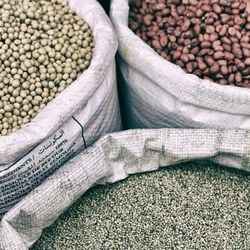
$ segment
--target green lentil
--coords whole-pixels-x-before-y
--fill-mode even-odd
[[[249,174],[239,171],[212,165],[188,163],[164,168],[155,172],[134,175],[123,181],[107,186],[99,186],[90,190],[77,201],[48,228],[44,230],[42,236],[33,246],[31,250],[46,249],[179,249],[248,249],[249,245]]]

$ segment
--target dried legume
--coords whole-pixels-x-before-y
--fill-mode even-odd
[[[160,55],[167,60],[177,64],[187,72],[192,73],[200,77],[225,85],[231,85],[241,87],[250,88],[250,8],[245,1],[241,0],[173,0],[169,1],[163,0],[130,0],[129,25],[131,29]]]
[[[95,45],[93,34],[87,23],[70,8],[65,0],[28,0],[21,1],[13,0],[0,0],[0,58],[1,62],[0,71],[0,135],[4,136],[19,129],[32,120],[45,106],[49,102],[53,99],[79,76],[83,71],[87,69],[91,61]]]

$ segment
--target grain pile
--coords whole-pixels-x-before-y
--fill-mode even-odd
[[[250,242],[247,233],[249,227],[249,175],[243,172],[210,165],[200,165],[191,163],[166,168],[156,172],[134,175],[123,181],[107,186],[100,186],[92,189],[84,195],[49,228],[44,230],[43,234],[31,250],[42,249],[152,249],[246,249]]]

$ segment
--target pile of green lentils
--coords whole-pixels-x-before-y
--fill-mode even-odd
[[[29,122],[52,100],[78,77],[90,65],[95,45],[93,34],[87,23],[70,8],[65,0],[25,0],[21,1],[17,0],[0,0],[0,136],[5,136],[19,129]]]
[[[144,249],[154,250],[166,249],[249,249],[249,220],[250,216],[249,203],[249,174],[244,172],[212,165],[191,163],[187,163],[176,166],[167,167],[158,171],[134,175],[123,181],[107,186],[99,186],[90,190],[76,202],[62,215],[56,221],[53,225],[43,231],[41,238],[34,245],[31,250],[50,249]]]

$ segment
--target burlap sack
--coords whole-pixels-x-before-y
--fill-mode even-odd
[[[117,40],[112,26],[108,18],[99,3],[95,0],[74,0],[69,3],[77,12],[90,26],[93,31],[96,42],[96,46],[90,66],[82,75],[41,111],[34,120],[28,124],[22,129],[7,136],[0,136],[0,217],[14,205],[18,201],[39,184],[71,157],[81,150],[89,146],[101,136],[109,132],[117,131],[121,130],[121,123],[119,105],[116,84],[116,73],[114,57],[117,49]]]
[[[91,187],[97,184],[103,184],[112,183],[123,179],[127,177],[131,174],[155,170],[159,168],[190,160],[207,160],[231,167],[241,169],[246,171],[250,171],[250,131],[238,130],[188,129],[164,129],[152,130],[133,130],[110,134],[103,137],[92,146],[79,154],[59,169],[43,183],[34,190],[21,201],[4,216],[0,223],[0,249],[18,250],[27,249],[40,237],[43,228],[47,227],[53,223],[60,214],[85,192]]]
[[[119,43],[119,53],[118,62],[124,82],[120,82],[121,92],[121,97],[126,125],[130,128],[157,128],[172,127],[195,128],[235,128],[250,129],[250,89],[228,86],[223,86],[207,80],[203,80],[192,74],[187,74],[178,66],[167,61],[159,55],[128,28],[128,19],[129,9],[128,0],[111,0],[110,17],[116,31]]]

